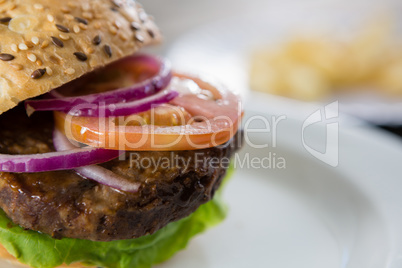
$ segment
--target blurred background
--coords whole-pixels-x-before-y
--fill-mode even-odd
[[[255,133],[255,140],[270,140],[270,148],[257,150],[247,145],[239,154],[241,159],[248,155],[262,159],[268,155],[286,160],[286,169],[240,167],[228,187],[226,197],[231,207],[227,222],[195,240],[187,250],[160,267],[299,267],[402,268],[402,144],[402,1],[397,0],[145,0],[142,3],[148,13],[154,16],[164,35],[164,42],[149,51],[168,57],[176,70],[211,75],[242,95],[245,101],[246,119],[255,116],[264,116],[267,120],[286,116],[276,133]],[[305,147],[313,148],[324,154],[335,148],[338,162],[332,166],[311,155]],[[319,122],[305,132],[306,120],[316,114]],[[336,139],[329,140],[330,124],[337,127]],[[332,115],[334,120],[325,123],[325,116]],[[329,103],[337,111],[327,109]],[[275,134],[276,145],[271,144]]]
[[[402,28],[402,19],[399,15],[402,7],[402,2],[397,0],[371,0],[367,1],[323,0],[284,1],[238,0],[227,1],[221,0],[192,1],[176,0],[148,0],[143,3],[147,11],[154,16],[165,36],[164,43],[152,51],[166,55],[174,62],[176,68],[199,72],[211,73],[223,80],[222,81],[246,96],[251,92],[263,92],[267,94],[310,103],[327,103],[339,99],[341,112],[357,117],[398,134],[402,134],[402,84],[402,49],[400,35]],[[282,98],[274,98],[272,106],[286,106]],[[287,112],[279,108],[278,112]]]

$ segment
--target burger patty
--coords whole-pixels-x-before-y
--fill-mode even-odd
[[[237,148],[237,136],[224,146],[193,151],[151,152],[127,152],[125,160],[116,159],[101,165],[132,181],[138,182],[142,185],[137,193],[126,193],[79,176],[73,171],[62,171],[35,173],[0,173],[0,206],[13,222],[25,228],[46,233],[56,238],[68,237],[98,241],[107,241],[136,238],[147,234],[151,234],[169,223],[190,215],[202,204],[210,200],[219,186],[226,171],[229,158]],[[53,121],[51,113],[37,113],[28,119],[23,108],[20,106],[0,116],[0,154],[25,154],[44,153],[54,151],[52,141]]]

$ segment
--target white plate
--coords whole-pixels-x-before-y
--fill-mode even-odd
[[[226,199],[230,206],[230,214],[224,223],[193,240],[188,249],[176,255],[173,259],[157,267],[164,268],[182,267],[219,268],[268,267],[293,268],[337,268],[341,267],[356,268],[402,268],[402,196],[399,192],[402,188],[402,166],[398,163],[402,157],[402,144],[399,140],[375,130],[363,127],[346,129],[340,124],[339,141],[339,166],[335,168],[329,166],[312,157],[302,146],[301,135],[302,122],[288,119],[278,126],[277,148],[256,149],[246,144],[240,154],[240,160],[248,153],[251,159],[266,157],[275,153],[277,159],[282,156],[286,161],[286,169],[260,169],[240,167],[225,191]],[[321,147],[322,143],[321,134],[326,125],[319,125],[309,134],[309,145]],[[272,136],[260,133],[252,135],[252,143],[272,142]]]
[[[402,268],[402,197],[400,193],[402,168],[398,161],[402,156],[402,144],[400,140],[342,115],[339,119],[339,165],[334,169],[311,156],[303,146],[301,130],[305,119],[323,104],[309,104],[284,98],[249,91],[247,74],[250,51],[263,43],[276,42],[297,28],[329,28],[335,31],[356,27],[362,19],[376,13],[385,3],[401,4],[396,1],[302,1],[292,4],[254,0],[261,4],[259,10],[245,8],[247,12],[225,17],[219,21],[213,21],[188,32],[171,45],[167,55],[177,69],[198,73],[212,74],[230,87],[241,93],[246,100],[246,110],[264,114],[286,115],[287,119],[278,130],[278,143],[276,148],[256,149],[246,146],[240,154],[260,158],[273,153],[286,159],[287,166],[286,170],[270,169],[239,169],[225,194],[232,210],[226,222],[194,240],[188,249],[160,267],[208,267],[212,268],[231,267],[329,268],[334,267],[361,268]],[[401,123],[402,114],[385,102],[356,104],[341,102],[339,107],[351,113],[358,108],[359,115],[374,122],[387,124]],[[326,125],[316,124],[312,131],[307,134],[310,146],[322,149],[325,138]],[[261,133],[254,136],[255,140],[261,141],[273,138]],[[375,103],[380,110],[372,112]]]
[[[252,51],[267,45],[276,45],[297,32],[308,33],[324,32],[333,35],[347,36],[357,31],[368,21],[372,21],[380,15],[394,16],[394,22],[402,28],[402,18],[396,10],[400,10],[402,2],[397,0],[337,1],[301,1],[289,3],[291,1],[274,1],[252,0],[248,6],[244,6],[245,13],[236,13],[231,16],[229,11],[221,13],[226,15],[223,19],[206,23],[202,26],[186,33],[173,44],[168,51],[168,58],[180,69],[213,74],[223,80],[225,84],[241,92],[245,97],[248,93],[248,67]],[[369,121],[376,124],[391,125],[402,124],[402,99],[393,100],[382,96],[372,96],[364,93],[357,96],[341,96],[340,103],[341,111]],[[269,111],[280,111],[291,102],[297,102],[284,98],[277,98]],[[233,1],[237,4],[242,1]]]

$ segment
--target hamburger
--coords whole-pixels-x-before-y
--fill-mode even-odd
[[[160,42],[161,35],[151,16],[147,15],[139,3],[129,0],[70,0],[66,2],[51,0],[0,0],[0,254],[2,258],[20,265],[38,268],[94,266],[116,268],[147,267],[165,260],[184,247],[193,236],[218,223],[224,218],[225,210],[219,197],[219,189],[225,177],[230,171],[230,158],[240,146],[239,123],[242,116],[241,103],[237,95],[221,86],[196,76],[172,71],[169,63],[163,58],[138,53],[141,47]]]

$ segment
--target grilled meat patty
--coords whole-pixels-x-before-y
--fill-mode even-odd
[[[224,146],[194,151],[159,152],[126,152],[126,160],[117,159],[101,165],[128,179],[142,184],[138,193],[122,192],[77,175],[74,171],[62,171],[35,173],[0,173],[0,206],[14,222],[25,228],[49,234],[56,238],[68,237],[98,241],[108,241],[134,238],[153,233],[169,223],[190,215],[202,204],[210,200],[225,174],[228,159],[237,148],[236,138]],[[0,154],[25,154],[44,153],[54,151],[52,140],[53,122],[52,113],[37,113],[28,119],[23,108],[20,106],[0,116]]]

